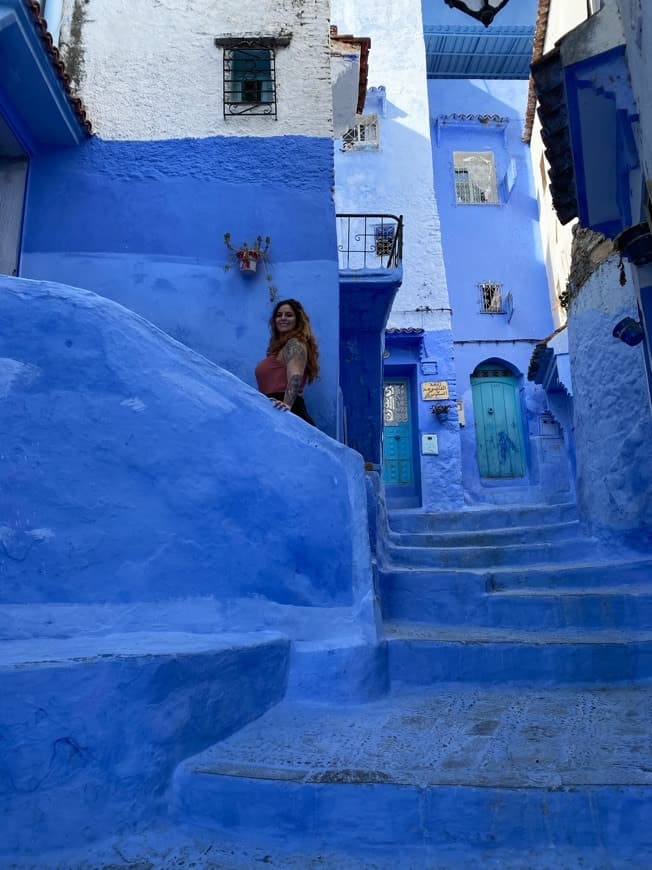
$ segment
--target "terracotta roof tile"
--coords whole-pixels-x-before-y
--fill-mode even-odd
[[[338,33],[337,26],[331,24],[330,31],[330,37],[332,41],[339,41],[358,44],[360,48],[360,66],[358,98],[356,113],[361,114],[364,108],[368,83],[369,61],[369,56],[371,41],[370,37],[356,37],[352,35],[343,35]]]
[[[537,61],[542,57],[547,33],[550,5],[551,0],[539,0],[535,33],[533,47],[533,63]],[[537,99],[532,75],[530,75],[527,105],[525,119],[523,141],[529,143],[531,138]]]
[[[37,31],[41,38],[56,74],[60,81],[64,91],[82,128],[88,136],[92,135],[92,125],[87,116],[82,100],[73,93],[70,83],[70,79],[65,69],[65,65],[58,49],[54,44],[53,38],[47,28],[47,21],[43,18],[38,0],[24,0],[25,4],[31,15]]]

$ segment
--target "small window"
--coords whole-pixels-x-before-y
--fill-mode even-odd
[[[502,284],[494,282],[483,282],[478,285],[480,292],[480,310],[483,313],[498,314],[505,314],[505,310],[502,291]]]
[[[454,152],[454,170],[456,203],[461,204],[494,204],[498,202],[494,156],[492,152]]]
[[[378,224],[374,226],[374,242],[375,252],[377,256],[382,258],[391,256],[393,251],[395,234],[395,226],[388,224]]]
[[[233,47],[224,50],[224,115],[271,115],[276,117],[275,53],[273,49],[257,47]]]
[[[342,140],[342,151],[346,152],[354,150],[378,150],[380,146],[379,127],[378,115],[374,113],[360,116],[359,123],[344,133]]]

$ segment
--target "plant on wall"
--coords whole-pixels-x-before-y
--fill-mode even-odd
[[[448,404],[443,404],[437,403],[432,406],[431,410],[433,414],[441,421],[446,420],[451,406]]]
[[[270,302],[274,302],[277,295],[277,288],[272,284],[273,278],[269,267],[270,261],[268,252],[272,239],[267,235],[264,240],[259,234],[251,245],[246,241],[237,247],[232,244],[231,234],[227,232],[224,236],[225,245],[231,253],[229,260],[224,267],[226,272],[232,268],[235,262],[238,262],[240,271],[244,275],[254,275],[258,268],[258,264],[261,263],[269,289]]]

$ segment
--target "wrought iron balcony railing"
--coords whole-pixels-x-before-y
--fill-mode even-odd
[[[402,261],[403,233],[403,217],[389,214],[336,214],[337,226],[339,270],[366,270],[393,269],[398,267]]]

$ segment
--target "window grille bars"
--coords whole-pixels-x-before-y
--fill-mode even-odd
[[[396,268],[402,263],[403,231],[403,217],[389,214],[362,214],[342,213],[336,215],[337,224],[339,270],[371,270]]]
[[[485,282],[477,284],[480,291],[480,313],[501,314],[506,313],[503,300],[502,291],[502,284],[495,282]]]
[[[379,125],[377,114],[361,115],[359,121],[356,125],[345,132],[342,137],[342,151],[346,152],[354,150],[378,150],[380,146]]]
[[[262,48],[256,43],[241,42],[224,49],[223,58],[223,87],[224,117],[236,115],[259,115],[270,116],[277,120],[275,52],[273,48]]]
[[[455,195],[457,204],[495,204],[499,202],[497,189],[494,156],[492,152],[454,152],[453,158],[454,166]]]

